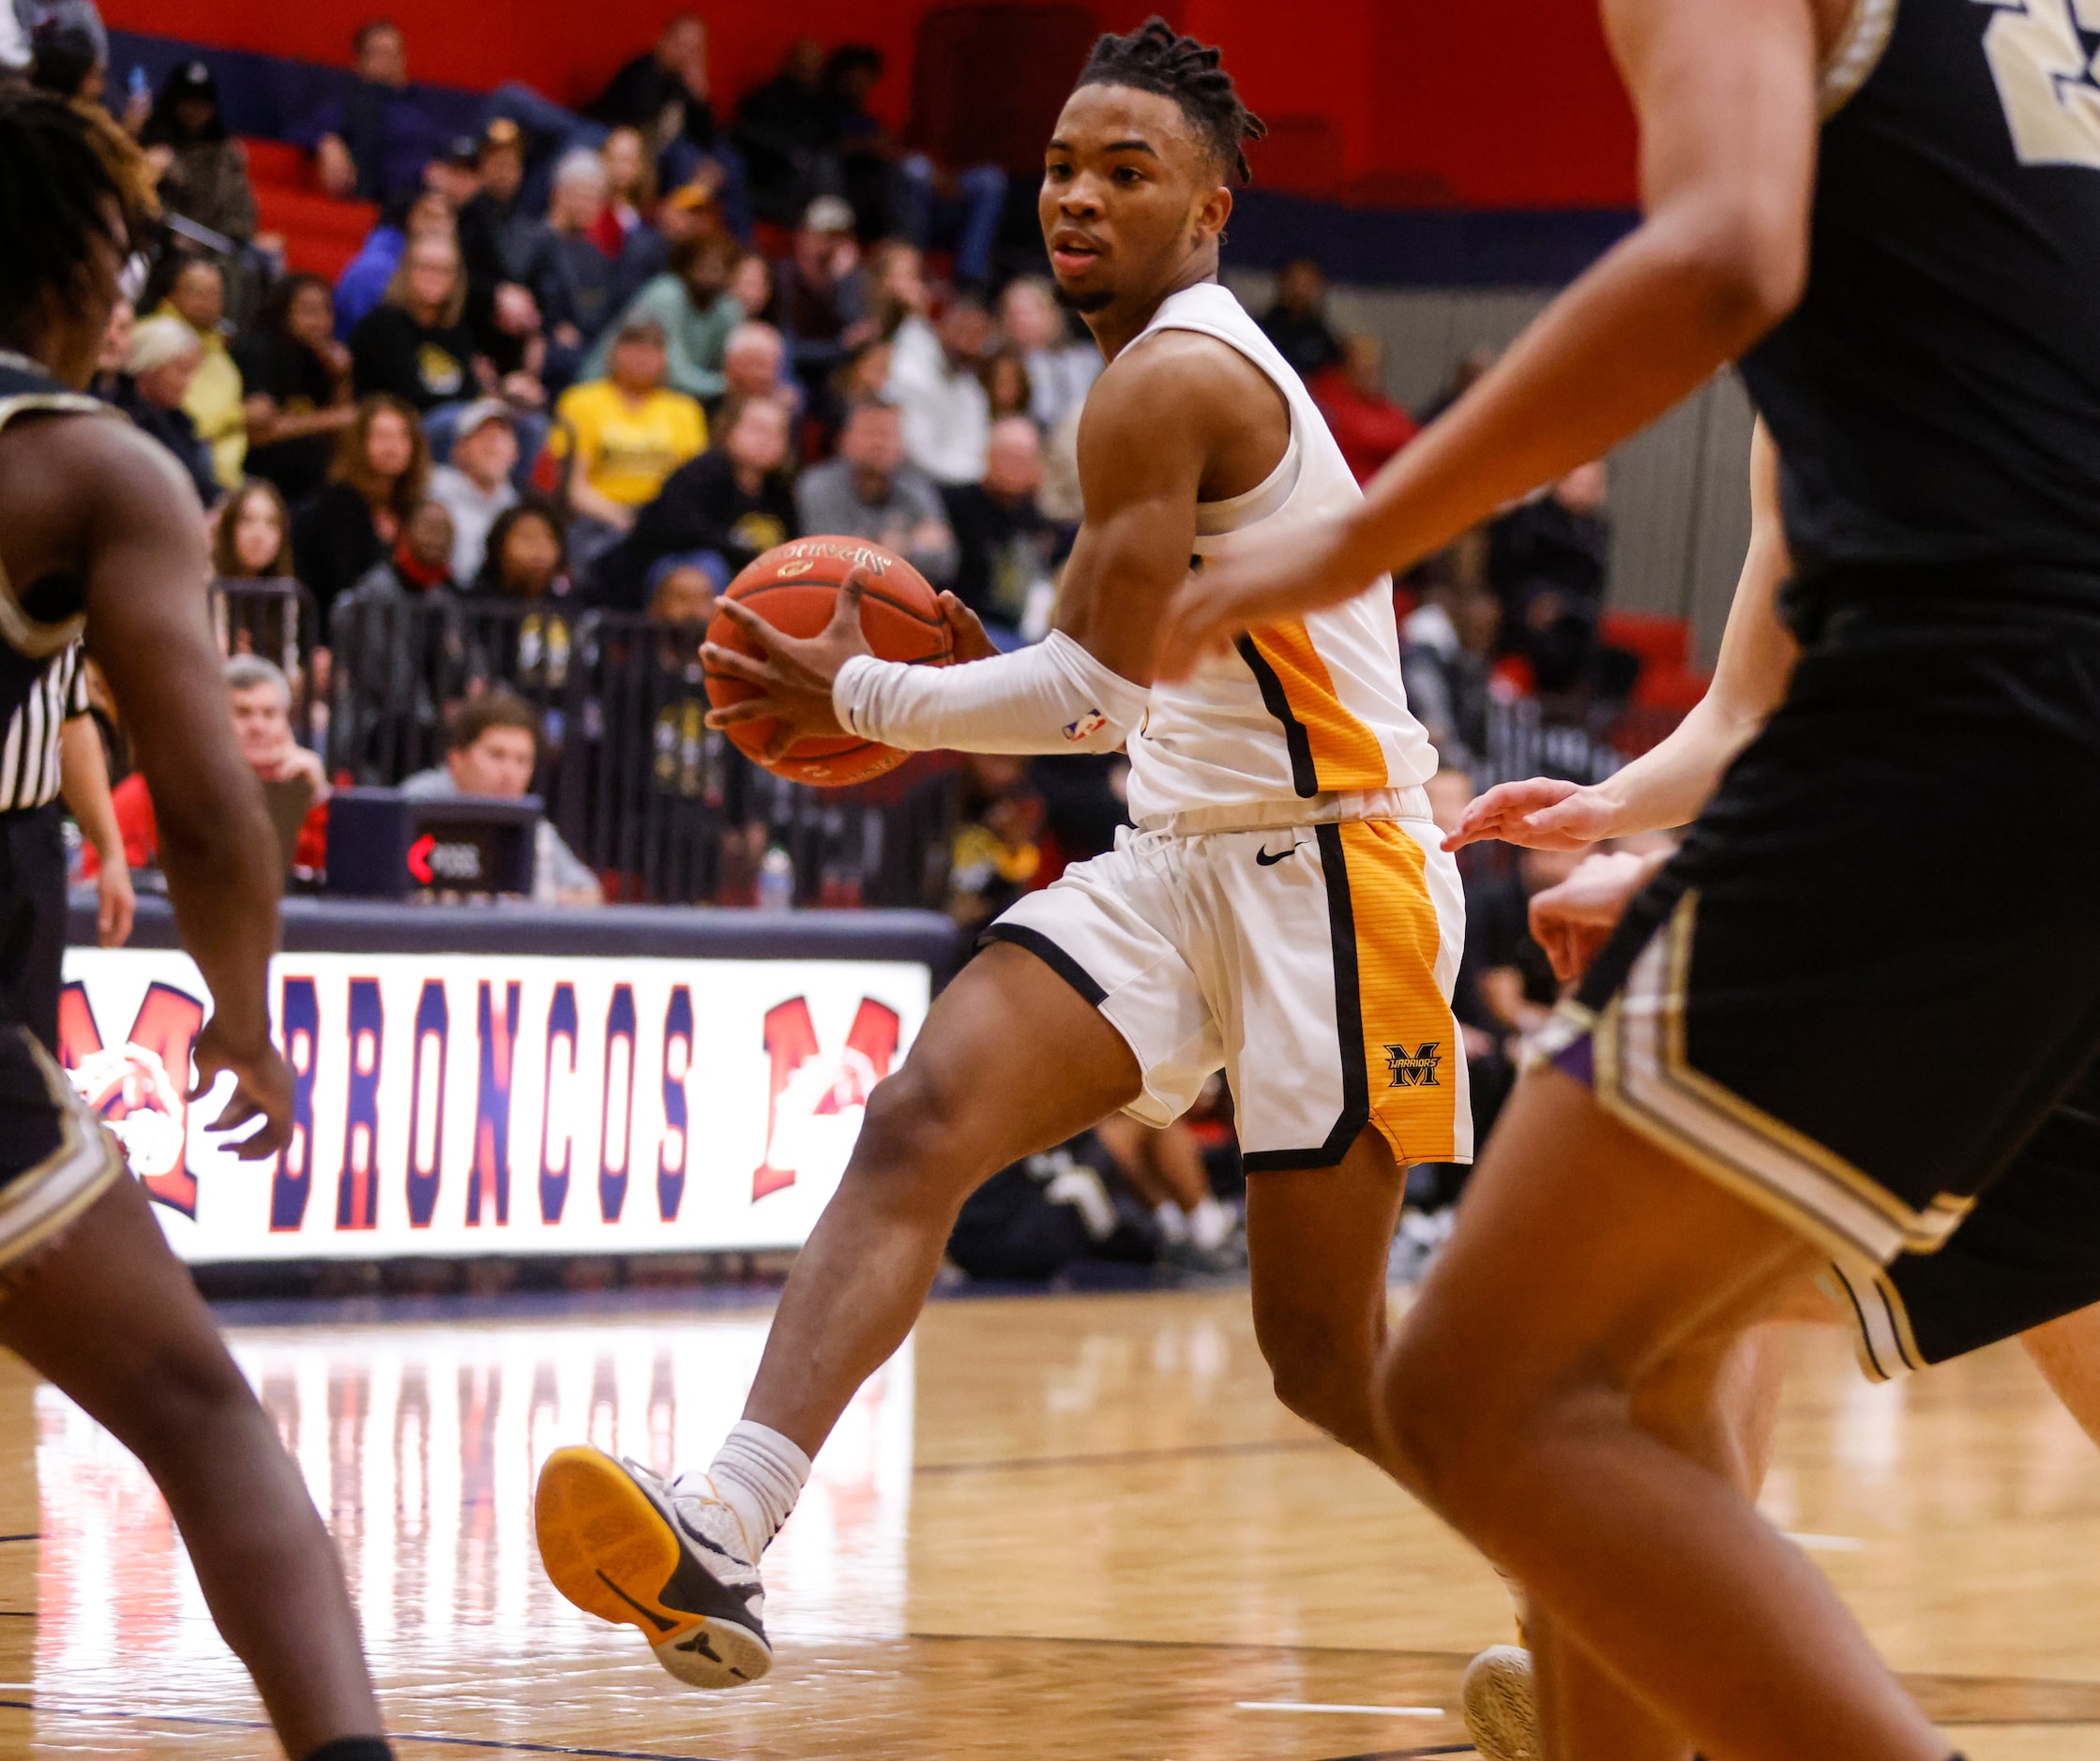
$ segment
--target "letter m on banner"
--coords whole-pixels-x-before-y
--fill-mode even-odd
[[[753,1175],[753,1201],[794,1183],[796,1167],[777,1166],[776,1158],[786,1136],[783,1128],[801,1119],[835,1115],[854,1106],[864,1106],[874,1085],[888,1075],[900,1039],[900,1017],[895,1010],[866,997],[862,1000],[841,1053],[830,1060],[823,1057],[806,997],[797,997],[770,1009],[764,1018],[764,1045],[771,1065],[764,1161]]]
[[[79,1091],[123,1144],[128,1161],[151,1198],[194,1219],[198,1183],[187,1165],[188,1098],[193,1048],[206,1016],[204,1003],[179,989],[158,981],[148,986],[125,1041],[113,1047],[105,1046],[83,985],[77,980],[65,986],[59,1001],[59,1061]]]

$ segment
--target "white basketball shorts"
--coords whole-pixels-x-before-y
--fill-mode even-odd
[[[1464,900],[1457,867],[1429,820],[1370,820],[1185,835],[1125,829],[1114,851],[1071,867],[1049,888],[1023,897],[985,932],[1035,954],[1098,1008],[1128,1043],[1142,1071],[1143,1092],[1126,1110],[1142,1122],[1161,1127],[1187,1110],[1213,1072],[1225,1069],[1247,1171],[1336,1166],[1368,1124],[1375,1124],[1399,1164],[1471,1161],[1473,1145],[1465,1053],[1449,1002],[1463,943]]]

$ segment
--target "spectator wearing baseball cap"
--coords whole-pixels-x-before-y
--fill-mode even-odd
[[[456,209],[456,232],[467,275],[468,294],[464,317],[481,351],[511,390],[532,397],[512,378],[534,367],[543,325],[537,301],[520,279],[515,260],[528,247],[535,219],[521,193],[525,179],[525,139],[517,122],[500,116],[491,120],[478,137],[455,141],[444,166],[431,168],[439,188],[449,195]]]
[[[482,566],[488,535],[497,518],[521,499],[510,475],[519,458],[519,444],[510,407],[500,399],[483,398],[466,404],[458,416],[448,462],[432,469],[429,491],[431,498],[445,506],[452,518],[451,574],[456,582],[475,580]]]
[[[195,58],[176,65],[165,78],[139,140],[159,180],[158,192],[163,212],[182,217],[244,246],[253,239],[258,216],[244,147],[227,133],[215,77],[205,62]]]
[[[808,204],[790,256],[777,267],[777,305],[793,368],[808,392],[814,395],[849,354],[878,332],[869,280],[861,260],[853,210],[842,197],[820,195]]]

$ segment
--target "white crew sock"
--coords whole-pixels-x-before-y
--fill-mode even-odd
[[[1154,1214],[1163,1241],[1167,1245],[1177,1245],[1190,1239],[1187,1218],[1178,1206],[1171,1201],[1163,1201],[1156,1207]]]
[[[788,1518],[811,1470],[811,1460],[791,1438],[764,1425],[741,1420],[732,1428],[708,1470],[718,1497],[735,1512],[751,1544],[753,1564]]]
[[[1207,1196],[1187,1214],[1189,1236],[1196,1246],[1207,1252],[1220,1248],[1230,1239],[1233,1226],[1233,1218],[1231,1211],[1214,1196]]]

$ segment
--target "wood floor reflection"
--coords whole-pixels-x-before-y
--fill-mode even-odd
[[[547,1586],[530,1548],[529,1485],[546,1450],[582,1436],[659,1466],[702,1460],[738,1408],[763,1338],[763,1311],[529,1312],[507,1318],[315,1320],[229,1333],[341,1545],[403,1757],[570,1754],[673,1761],[872,1761],[982,1756],[1309,1761],[1469,1753],[1455,1710],[1458,1676],[1471,1651],[1511,1635],[1506,1602],[1491,1573],[1373,1471],[1290,1418],[1272,1400],[1239,1292],[944,1302],[854,1407],[768,1565],[769,1619],[782,1661],[767,1683],[718,1698],[677,1691],[631,1639],[575,1614]],[[2100,1459],[2015,1351],[1990,1353],[1903,1387],[1867,1387],[1836,1336],[1804,1328],[1767,1511],[1805,1543],[1972,1761],[2100,1761]],[[159,1497],[108,1437],[9,1362],[0,1370],[0,1753],[261,1759],[276,1753],[244,1678],[219,1643]]]

